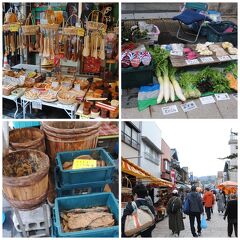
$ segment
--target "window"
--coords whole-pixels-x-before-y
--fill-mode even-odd
[[[170,172],[170,164],[168,160],[164,159],[164,166],[165,170]]]
[[[139,132],[135,130],[133,126],[130,125],[132,124],[128,124],[124,122],[124,124],[122,126],[122,141],[126,143],[136,149],[139,150],[140,145],[139,142]]]
[[[144,144],[144,155],[145,159],[149,160],[149,161],[153,162],[158,165],[159,165],[160,158],[158,153],[152,148],[150,147],[146,144]]]

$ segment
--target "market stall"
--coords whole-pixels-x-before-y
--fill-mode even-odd
[[[171,29],[175,24],[175,17],[171,20],[163,18],[159,20],[148,20],[143,16],[144,21],[141,19],[141,12],[133,12],[134,21],[131,17],[130,10],[127,12],[124,16],[122,32],[122,51],[121,60],[122,70],[123,108],[133,108],[137,107],[139,112],[144,111],[152,106],[159,105],[163,115],[175,114],[180,111],[185,113],[198,108],[195,99],[199,99],[203,106],[209,104],[224,100],[230,99],[230,95],[237,96],[238,86],[238,81],[237,62],[238,58],[237,39],[237,24],[230,21],[222,20],[221,13],[212,11],[206,12],[205,15],[197,14],[203,16],[206,20],[202,23],[198,23],[201,27],[201,34],[193,44],[171,35],[176,33]],[[185,27],[190,33],[194,34],[196,27],[200,27],[193,24]],[[162,35],[160,26],[165,26],[165,33],[168,37]],[[171,3],[162,5],[165,9],[173,7]],[[159,15],[156,9],[152,16]],[[174,13],[177,14],[184,14],[184,7],[180,13]],[[167,32],[168,26],[171,33]],[[129,6],[126,3],[125,9]],[[139,11],[143,6],[139,6]],[[194,13],[194,9],[190,10]]]
[[[9,4],[4,2],[3,49],[3,113],[11,118],[37,118],[42,114],[46,118],[56,118],[56,113],[59,118],[118,118],[118,46],[118,4],[110,3],[33,3],[27,4],[23,3]],[[10,110],[13,106],[11,101],[15,102],[15,113]]]
[[[118,150],[113,157],[106,148],[98,147],[98,137],[103,124],[96,122],[28,122],[20,122],[8,122],[4,132],[3,179],[3,194],[4,200],[3,213],[7,213],[3,226],[3,237],[113,237],[118,237],[118,227],[119,223],[118,214],[118,181],[115,176],[117,171]],[[115,132],[118,127],[117,123],[109,124]],[[11,229],[10,233],[7,229]]]
[[[158,200],[154,201],[153,201],[157,214],[157,220],[159,221],[161,220],[167,215],[166,210],[166,206],[169,199],[170,193],[173,185],[171,182],[155,177],[140,167],[128,160],[129,159],[122,158],[122,192],[121,190],[122,196],[122,210],[125,207],[127,202],[133,200],[132,192],[132,188],[136,183],[140,181],[147,186],[148,189],[156,189],[154,190],[157,191],[156,199]],[[155,199],[154,195],[152,198]]]

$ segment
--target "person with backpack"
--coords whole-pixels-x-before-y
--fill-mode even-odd
[[[196,186],[192,186],[191,188],[191,192],[187,195],[184,205],[184,213],[188,215],[189,215],[190,224],[192,236],[195,237],[201,236],[201,215],[204,211],[201,197],[200,196],[196,191]],[[197,221],[197,232],[196,234],[195,225],[195,217]]]
[[[238,212],[238,204],[236,194],[231,194],[230,197],[230,199],[227,204],[226,210],[224,216],[224,220],[225,220],[227,216],[228,220],[228,237],[232,237],[231,236],[233,232],[233,229],[234,227],[235,237],[238,237],[238,226],[237,222],[238,222],[237,218]]]
[[[182,211],[182,201],[178,195],[178,191],[177,190],[173,190],[172,195],[173,195],[169,200],[167,206],[167,211],[169,218],[169,228],[175,236],[175,237],[179,237],[180,233],[180,231],[184,230],[184,225]]]
[[[205,220],[210,221],[211,219],[211,209],[213,206],[215,202],[215,200],[213,194],[209,189],[210,188],[206,188],[206,190],[203,197],[204,207],[205,205],[205,210],[207,217],[207,219]]]
[[[153,215],[156,217],[156,213],[154,207],[150,202],[149,204],[148,194],[146,186],[141,183],[135,186],[132,191],[134,200],[134,201],[139,209],[142,206],[149,208]],[[123,215],[121,220],[122,224],[122,237],[126,237],[124,232],[125,226],[125,222],[128,215],[132,215],[132,214],[134,211],[133,207],[131,202],[129,202],[123,212]],[[139,233],[140,236],[143,237],[152,237],[152,232],[156,225],[155,223],[152,225],[147,229]]]

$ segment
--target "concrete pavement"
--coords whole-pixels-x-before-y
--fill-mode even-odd
[[[202,104],[199,99],[189,100],[190,101],[194,101],[197,106],[197,108],[186,113],[180,108],[181,102],[178,101],[173,103],[163,104],[149,107],[143,111],[139,112],[137,107],[135,101],[131,99],[132,106],[129,106],[129,108],[122,108],[121,113],[122,119],[162,119],[188,119],[186,118],[195,119],[233,119],[237,119],[237,98],[232,94],[229,95],[230,99],[229,100],[221,101],[217,101],[213,103],[205,105]],[[167,115],[163,115],[162,108],[171,105],[176,105],[178,109],[177,113]],[[127,101],[125,96],[121,101]]]
[[[211,221],[207,221],[208,227],[207,229],[202,229],[202,234],[200,238],[224,238],[228,237],[227,232],[227,220],[223,220],[223,215],[222,213],[218,214],[217,209],[215,205],[214,213],[213,213]],[[171,238],[175,237],[172,234],[171,230],[169,230],[168,223],[168,217],[166,217],[163,221],[159,222],[156,227],[153,231],[152,237],[159,238],[159,237],[164,238]],[[190,229],[189,217],[187,216],[184,220],[184,222],[185,230],[181,231],[180,236],[182,238],[192,238],[192,235]],[[235,236],[233,232],[232,237],[234,237]],[[196,227],[196,222],[195,225]]]

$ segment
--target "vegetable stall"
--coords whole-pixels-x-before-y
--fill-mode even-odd
[[[237,39],[237,25],[229,21],[214,21],[214,18],[204,22],[204,32],[196,43],[191,43],[171,37],[164,39],[160,34],[168,34],[167,31],[162,33],[157,20],[152,20],[152,23],[144,18],[144,14],[134,12],[130,14],[130,11],[124,10],[127,12],[124,16],[122,34],[122,54],[121,58],[122,72],[122,90],[128,94],[132,92],[137,92],[137,107],[139,112],[158,104],[164,108],[168,103],[181,101],[182,111],[186,105],[194,99],[203,99],[208,97],[217,100],[223,96],[228,97],[228,94],[237,94],[238,88],[238,79],[237,62],[238,58]],[[163,20],[166,29],[171,26],[164,22],[166,21],[174,25],[174,20]],[[142,17],[145,21],[136,19],[132,20],[132,15],[139,18]],[[154,10],[153,16],[162,14]],[[123,103],[127,109],[128,104],[126,99]],[[163,4],[165,8],[171,4]],[[132,97],[128,97],[129,101],[133,101]],[[206,16],[212,17],[212,13],[210,14]],[[123,95],[123,99],[128,98]],[[126,4],[125,9],[129,6]],[[142,6],[138,6],[140,10]]]
[[[12,118],[61,118],[118,118],[118,113],[118,27],[118,4],[106,3],[32,3],[28,4],[22,3],[3,3],[4,12],[3,39],[3,114]]]

